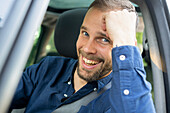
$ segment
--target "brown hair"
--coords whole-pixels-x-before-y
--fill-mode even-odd
[[[97,8],[102,11],[115,10],[116,9],[121,10],[126,9],[130,12],[135,12],[135,8],[131,3],[129,0],[96,0],[89,6],[89,10],[92,6],[93,7]]]
[[[138,21],[138,15],[135,9],[135,8],[129,0],[94,0],[91,5],[90,5],[88,9],[92,8],[93,7],[98,9],[102,11],[106,11],[117,10],[121,10],[126,9],[130,12],[135,12],[136,14],[136,18],[137,16],[136,21],[136,27],[137,29]]]

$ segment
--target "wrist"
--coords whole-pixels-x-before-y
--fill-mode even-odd
[[[113,48],[121,46],[136,46],[136,42],[134,41],[128,41],[130,40],[126,41],[124,40],[122,41],[114,41],[113,46]]]
[[[135,35],[125,35],[127,36],[123,35],[125,36],[121,35],[116,35],[118,36],[112,36],[113,42],[113,49],[114,47],[125,46],[129,46],[127,45],[132,46],[136,46],[137,42],[136,37]]]

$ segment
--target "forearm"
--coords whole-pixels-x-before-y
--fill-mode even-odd
[[[113,113],[153,113],[155,112],[152,99],[150,94],[151,88],[150,84],[146,81],[146,76],[143,65],[142,59],[140,53],[137,48],[138,47],[132,46],[120,46],[122,47],[117,47],[112,50],[113,74],[112,85],[111,90],[109,96],[111,104],[111,109]]]

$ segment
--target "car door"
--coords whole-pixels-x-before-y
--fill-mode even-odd
[[[149,53],[151,60],[151,64],[153,76],[153,81],[154,95],[155,105],[157,113],[170,113],[170,65],[170,35],[169,31],[170,31],[169,22],[170,24],[169,15],[169,11],[167,7],[167,4],[165,0],[131,0],[141,7],[140,8],[143,16],[145,27],[145,35],[148,41],[149,49]]]
[[[0,3],[0,113],[5,113],[7,110],[13,96],[18,83],[20,78],[26,62],[32,47],[34,35],[41,23],[49,2],[49,0],[25,0],[1,0]]]

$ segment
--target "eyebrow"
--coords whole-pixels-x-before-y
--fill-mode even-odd
[[[105,33],[100,32],[96,33],[102,36],[107,37]]]
[[[103,36],[103,37],[107,37],[108,38],[105,33],[99,32],[97,32],[97,34]],[[80,29],[88,30],[88,28],[84,26],[81,26]]]
[[[87,27],[83,26],[81,26],[80,29],[88,30],[87,29]]]

